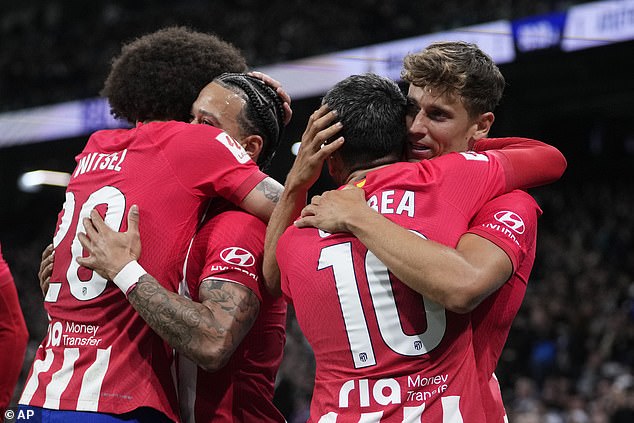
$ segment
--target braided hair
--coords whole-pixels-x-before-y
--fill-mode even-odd
[[[283,135],[285,113],[282,100],[274,89],[259,79],[243,73],[224,73],[218,77],[214,81],[237,94],[246,101],[245,106],[238,117],[238,122],[243,133],[260,135],[264,141],[262,150],[257,162],[261,169],[266,169],[270,164]]]

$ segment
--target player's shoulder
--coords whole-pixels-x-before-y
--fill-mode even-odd
[[[220,212],[211,217],[211,219],[215,224],[222,225],[232,225],[231,230],[236,231],[242,229],[242,224],[245,230],[266,230],[266,224],[257,217],[237,207],[231,207]]]
[[[263,238],[266,231],[266,224],[257,217],[243,210],[229,202],[223,199],[214,199],[208,210],[201,226],[198,231],[200,236],[206,233],[223,239],[230,238],[239,239],[248,233],[250,237]]]
[[[514,208],[528,210],[526,211],[541,210],[537,202],[530,194],[525,191],[521,190],[513,190],[513,191],[503,194],[491,200],[490,200],[489,204],[496,205],[512,206]]]
[[[299,228],[292,224],[291,223],[284,231],[278,240],[277,245],[277,251],[289,251],[289,249],[293,250],[297,249],[291,246],[306,247],[310,245],[315,245],[317,230],[313,228]]]
[[[492,156],[487,152],[463,151],[465,152],[452,152],[416,162],[404,163],[399,163],[399,167],[394,167],[394,170],[407,172],[414,171],[428,173],[440,172],[444,171],[448,168],[455,168],[455,166],[466,163],[472,163],[475,165],[488,166],[492,160]]]
[[[524,191],[519,190],[515,190],[488,201],[480,210],[476,219],[484,219],[491,218],[504,223],[505,219],[510,219],[513,221],[522,222],[530,226],[534,225],[543,212],[533,197]]]
[[[454,166],[458,163],[463,164],[470,163],[470,165],[481,166],[488,166],[493,161],[497,160],[492,151],[482,151],[484,152],[469,151],[455,152],[455,151],[435,157],[429,160],[425,160],[421,162],[424,167],[426,165],[440,167]]]
[[[129,128],[117,128],[113,129],[104,129],[93,132],[90,136],[82,151],[78,156],[82,156],[82,153],[98,151],[110,151],[119,149],[121,144],[125,147],[129,143],[134,131]]]
[[[167,136],[184,135],[215,136],[223,131],[221,129],[208,125],[197,125],[179,121],[154,121],[142,126],[143,129],[153,133],[162,134]]]
[[[397,162],[368,172],[365,177],[357,186],[366,189],[366,190],[384,186],[386,184],[394,184],[401,180],[412,180],[418,178],[414,175],[418,175],[421,171],[420,162]]]
[[[501,197],[515,201],[520,201],[524,203],[533,205],[537,206],[537,203],[533,196],[523,190],[517,189],[502,195]]]

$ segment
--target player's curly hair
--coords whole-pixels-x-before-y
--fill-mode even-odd
[[[282,100],[274,89],[259,79],[243,73],[224,73],[213,81],[232,91],[244,99],[246,103],[238,118],[238,123],[243,134],[256,134],[261,136],[264,142],[262,151],[259,156],[257,162],[261,169],[266,169],[270,163],[281,141],[284,127],[284,119],[285,113]]]
[[[471,117],[494,110],[501,99],[505,85],[505,80],[499,69],[490,57],[480,49],[477,45],[460,41],[444,41],[432,43],[421,51],[407,55],[404,59],[404,66],[400,76],[406,81],[418,87],[437,89],[441,94],[456,95],[460,97],[467,111]]]
[[[113,116],[125,119],[131,123],[152,120],[168,120],[189,121],[191,106],[196,99],[201,89],[223,72],[243,72],[247,70],[246,61],[238,49],[212,34],[198,32],[186,27],[168,27],[140,37],[122,47],[121,54],[113,60],[112,67],[100,94],[108,98]]]

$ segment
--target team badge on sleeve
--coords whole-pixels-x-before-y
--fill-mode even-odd
[[[222,132],[217,135],[216,139],[222,143],[234,156],[239,163],[243,164],[249,161],[250,157],[244,148],[236,141],[232,138],[225,132]]]

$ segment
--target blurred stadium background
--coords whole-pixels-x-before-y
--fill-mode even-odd
[[[291,145],[299,140],[307,119],[330,82],[361,71],[375,71],[397,78],[403,53],[423,48],[431,39],[456,38],[477,42],[498,62],[508,84],[491,136],[525,136],[543,140],[560,148],[568,156],[569,168],[560,183],[531,191],[544,211],[539,228],[537,258],[523,305],[512,330],[497,371],[511,422],[609,423],[634,421],[634,169],[634,0],[592,2],[544,0],[450,0],[439,2],[394,0],[259,2],[250,0],[216,1],[192,0],[177,2],[153,0],[118,1],[40,0],[17,2],[1,0],[0,29],[0,238],[4,254],[14,274],[31,337],[24,370],[15,394],[20,391],[35,350],[47,330],[37,276],[41,250],[49,243],[64,196],[64,188],[45,186],[28,193],[17,186],[22,173],[40,169],[71,172],[90,131],[115,124],[98,96],[110,62],[122,43],[166,25],[187,25],[200,31],[213,32],[241,49],[253,69],[267,71],[280,80],[293,97],[294,115],[270,174],[282,182],[292,162]],[[276,402],[291,423],[305,421],[313,377],[312,355],[290,313],[285,358],[279,373]],[[333,187],[331,181],[323,174],[314,192]]]

